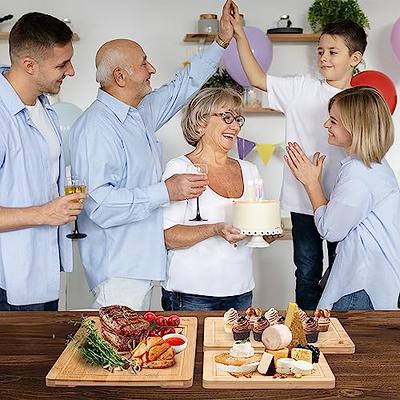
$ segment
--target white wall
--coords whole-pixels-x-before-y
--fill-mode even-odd
[[[197,45],[182,42],[185,33],[196,33],[198,14],[212,12],[219,14],[223,2],[215,0],[155,0],[146,2],[137,0],[116,0],[112,2],[104,0],[70,0],[66,2],[46,0],[17,0],[7,6],[3,5],[1,12],[15,14],[15,19],[0,26],[1,30],[8,31],[17,18],[28,11],[42,11],[61,18],[69,17],[72,21],[73,30],[80,34],[81,40],[74,43],[75,53],[73,60],[76,71],[76,77],[64,80],[60,100],[71,102],[85,109],[95,98],[97,87],[95,80],[94,58],[97,48],[107,40],[120,37],[132,38],[143,46],[151,63],[158,69],[152,80],[153,87],[157,87],[173,77],[181,62],[197,50]],[[294,267],[292,263],[292,242],[280,240],[268,249],[256,250],[254,255],[257,284],[254,303],[259,306],[285,308],[288,301],[294,298]],[[365,57],[368,69],[377,69],[387,74],[399,89],[400,67],[391,50],[389,39],[391,27],[400,14],[398,0],[358,0],[370,21],[369,42]],[[261,0],[243,1],[238,0],[238,4],[245,15],[246,24],[265,30],[275,25],[281,14],[290,14],[294,26],[302,26],[306,32],[310,30],[306,18],[308,8],[313,2],[308,0],[283,0],[279,2]],[[269,72],[276,75],[315,73],[316,43],[274,43],[274,56]],[[248,116],[243,136],[253,141],[267,143],[277,143],[283,141],[283,116]],[[179,125],[179,114],[159,131],[159,136],[164,145],[164,160],[183,154],[189,149],[183,139]],[[67,297],[67,308],[85,307],[90,303],[85,281],[79,270],[79,260],[76,254],[77,271],[67,278],[67,287],[62,289],[62,298]],[[247,159],[255,162],[262,172],[268,197],[279,197],[283,161],[275,154],[266,168],[254,151]],[[400,177],[400,144],[398,139],[387,157]],[[7,42],[0,42],[0,63],[8,63]],[[399,126],[399,109],[394,114],[395,125]],[[154,296],[154,307],[159,307],[158,297]]]

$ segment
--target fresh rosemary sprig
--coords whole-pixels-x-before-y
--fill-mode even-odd
[[[136,362],[132,362],[120,355],[112,345],[103,339],[94,325],[94,323],[90,318],[82,317],[81,320],[81,326],[85,328],[86,332],[86,337],[82,344],[79,347],[81,357],[87,362],[92,365],[99,365],[112,371],[116,368],[127,369],[131,368],[132,372],[137,372],[141,369]]]

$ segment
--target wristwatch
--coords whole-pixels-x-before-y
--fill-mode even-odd
[[[218,34],[215,39],[215,42],[220,46],[225,49],[228,47],[229,43],[230,42],[226,42],[222,40],[219,36]]]

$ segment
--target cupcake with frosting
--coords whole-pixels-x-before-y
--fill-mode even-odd
[[[232,332],[233,322],[234,324],[235,320],[239,317],[239,315],[236,309],[232,308],[229,309],[229,310],[224,313],[224,319],[225,327],[224,327],[226,332],[228,333]]]
[[[250,321],[251,329],[252,329],[256,320],[261,316],[263,312],[260,308],[256,307],[249,307],[246,311],[246,318]]]
[[[316,319],[312,317],[309,317],[303,325],[303,327],[306,337],[307,342],[310,343],[314,343],[318,340],[319,332],[318,323]]]
[[[309,318],[306,312],[299,308],[298,310],[299,312],[299,316],[301,321],[304,327],[304,325],[305,325],[308,318]]]
[[[284,321],[284,317],[282,317],[276,309],[272,308],[270,308],[270,309],[266,311],[264,315],[265,317],[268,321],[270,325],[273,325],[277,323],[283,323]],[[279,320],[283,318],[283,322],[282,322]]]
[[[240,316],[234,321],[232,329],[233,335],[234,340],[244,340],[249,338],[250,332],[250,321],[244,316]]]
[[[259,317],[258,318],[255,322],[253,328],[253,335],[255,340],[261,342],[262,333],[263,333],[266,328],[270,326],[270,324],[268,320],[263,315]]]
[[[330,324],[330,310],[324,309],[317,309],[314,314],[317,320],[320,333],[321,332],[327,332]]]

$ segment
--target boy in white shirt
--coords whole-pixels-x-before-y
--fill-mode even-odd
[[[238,50],[242,65],[251,85],[268,92],[269,106],[284,113],[286,117],[286,142],[298,142],[308,157],[319,151],[326,156],[325,167],[322,182],[325,193],[328,198],[334,185],[341,161],[345,157],[344,150],[328,145],[323,125],[328,116],[327,109],[329,99],[342,90],[350,87],[354,68],[360,63],[367,43],[366,35],[362,27],[351,21],[340,21],[329,24],[323,29],[319,42],[317,60],[320,72],[324,79],[321,80],[305,76],[291,77],[276,77],[265,74],[253,55],[241,24],[238,7],[234,4],[234,12],[231,18],[234,28],[234,36],[237,42]],[[296,301],[302,309],[312,310],[316,308],[322,292],[319,282],[322,276],[323,266],[322,241],[314,223],[312,206],[304,189],[291,173],[285,164],[281,197],[282,209],[291,212],[294,253],[294,260],[296,267]],[[333,265],[336,243],[328,243],[329,266]]]

